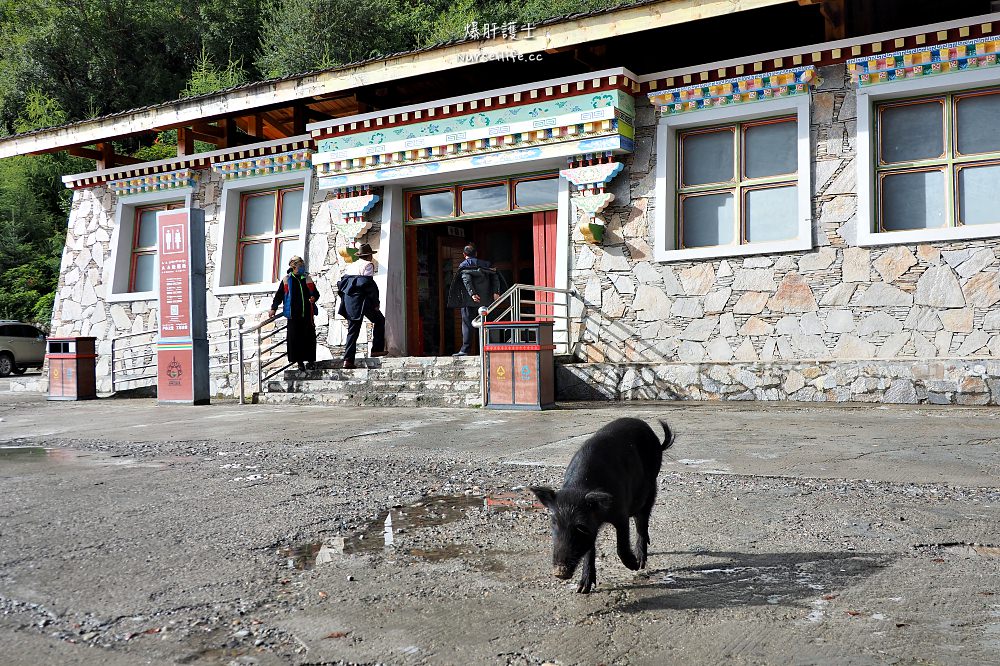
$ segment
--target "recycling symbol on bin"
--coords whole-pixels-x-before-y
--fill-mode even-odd
[[[531,373],[529,365],[524,365],[521,369],[520,373],[522,381],[528,381],[531,377]]]

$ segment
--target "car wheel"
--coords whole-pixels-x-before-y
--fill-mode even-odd
[[[13,357],[8,353],[2,353],[0,356],[0,377],[5,377],[10,375],[14,368],[14,364]]]
[[[21,375],[25,374],[28,368],[26,367],[22,367],[18,366],[20,367],[14,367],[12,371],[16,375]]]

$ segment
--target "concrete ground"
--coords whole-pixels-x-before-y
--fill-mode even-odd
[[[578,405],[542,413],[449,409],[397,409],[219,404],[203,407],[158,406],[150,400],[47,402],[37,394],[9,393],[0,379],[0,650],[3,663],[199,664],[370,663],[401,664],[1000,664],[1000,412],[987,408],[675,403]],[[596,593],[576,595],[574,583],[552,579],[548,517],[533,505],[526,484],[558,484],[565,465],[581,442],[605,422],[624,415],[667,420],[678,436],[663,465],[648,569],[632,573],[618,562],[610,529],[600,536]]]

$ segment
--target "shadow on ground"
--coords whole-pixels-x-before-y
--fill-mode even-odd
[[[614,609],[619,612],[636,613],[654,609],[702,609],[765,605],[802,606],[801,601],[815,599],[851,586],[889,565],[891,558],[883,553],[832,552],[755,553],[699,551],[695,552],[667,552],[658,554],[713,558],[713,562],[702,565],[668,569],[652,569],[647,571],[647,583],[618,587],[640,593],[635,601]]]

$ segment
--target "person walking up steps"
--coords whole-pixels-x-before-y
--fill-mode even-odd
[[[372,260],[375,252],[368,243],[362,243],[353,262],[348,264],[337,285],[341,301],[338,313],[348,321],[348,330],[343,359],[345,369],[352,369],[356,367],[355,361],[357,342],[364,318],[368,318],[373,324],[373,336],[370,353],[371,358],[385,356],[385,318],[380,311],[379,290],[374,278],[375,269]]]
[[[489,262],[477,258],[477,250],[472,243],[463,248],[464,259],[459,266],[449,291],[448,306],[461,308],[462,328],[462,344],[460,350],[452,355],[458,357],[470,355],[475,329],[471,322],[478,316],[479,307],[487,307],[500,297],[502,278]]]
[[[275,294],[268,317],[274,317],[280,304],[283,316],[287,319],[286,341],[288,361],[296,363],[299,370],[311,369],[316,359],[316,332],[314,316],[318,311],[315,304],[319,297],[319,293],[306,270],[304,260],[298,256],[290,258],[288,271],[282,279]]]

